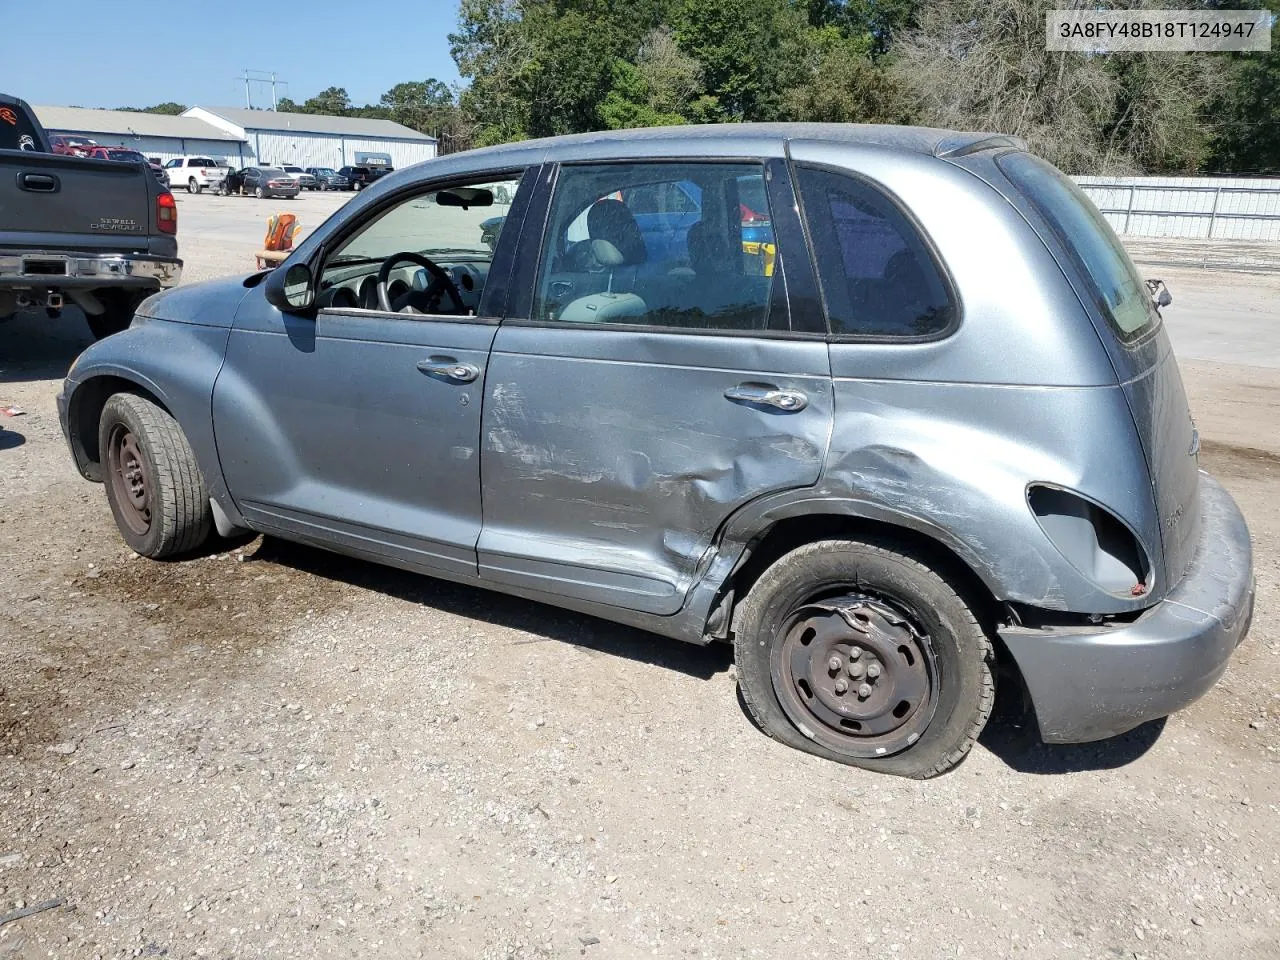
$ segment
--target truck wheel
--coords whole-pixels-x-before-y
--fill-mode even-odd
[[[954,583],[916,557],[890,543],[832,540],[807,544],[785,555],[764,572],[750,590],[735,618],[734,643],[741,694],[753,717],[767,734],[800,750],[854,766],[914,778],[928,778],[948,771],[965,757],[985,725],[994,703],[993,645]]]
[[[118,393],[107,399],[99,424],[99,447],[103,461],[107,497],[118,527],[126,543],[139,554],[158,560],[194,550],[208,538],[212,520],[207,490],[194,455],[179,425],[169,414],[153,402],[134,394]]]
[[[188,180],[187,187],[188,194],[200,194],[202,187],[194,177]]]
[[[145,296],[118,289],[95,291],[95,295],[102,303],[105,309],[102,314],[94,315],[86,313],[85,317],[91,333],[96,341],[128,328],[138,305]]]

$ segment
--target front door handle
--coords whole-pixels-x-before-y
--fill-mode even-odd
[[[466,383],[476,380],[480,372],[479,368],[472,364],[460,362],[455,357],[441,356],[432,356],[427,359],[418,362],[416,366],[419,371],[427,375],[447,379],[455,382]]]
[[[802,391],[781,389],[772,384],[747,382],[726,389],[723,396],[734,402],[773,407],[786,412],[797,412],[803,410],[808,404],[808,397]]]

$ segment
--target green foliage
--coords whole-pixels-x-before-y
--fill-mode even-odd
[[[140,108],[130,107],[120,107],[115,109],[120,111],[137,112],[165,115],[176,116],[183,114],[189,108],[185,105],[174,102],[164,102],[152,106]]]

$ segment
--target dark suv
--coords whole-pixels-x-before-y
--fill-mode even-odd
[[[350,189],[358,191],[368,186],[377,179],[377,175],[370,168],[363,166],[344,166],[338,171],[338,175],[346,179],[349,185],[346,189]]]
[[[318,168],[312,167],[304,169],[306,173],[314,177],[317,189],[324,191],[333,190],[350,190],[350,180],[343,174],[328,167]]]

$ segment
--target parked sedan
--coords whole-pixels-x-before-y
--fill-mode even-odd
[[[81,474],[102,481],[122,538],[137,553],[157,559],[196,550],[215,528],[225,537],[255,531],[589,613],[695,643],[732,643],[742,701],[762,730],[790,746],[868,770],[933,777],[962,761],[994,706],[997,656],[1032,703],[1041,737],[1054,742],[1096,741],[1188,705],[1215,683],[1250,626],[1254,589],[1249,530],[1229,493],[1197,465],[1199,441],[1161,315],[1170,295],[1141,277],[1101,214],[1069,179],[1012,138],[907,127],[771,124],[660,128],[509,145],[418,164],[328,219],[273,272],[177,288],[144,301],[145,322],[91,347],[74,363],[58,402],[63,428]],[[767,221],[772,269],[744,253]],[[483,227],[502,189],[513,195],[505,225]]]
[[[244,170],[240,179],[241,192],[250,193],[260,199],[271,197],[286,198],[295,198],[300,190],[299,182],[278,168],[249,167]]]
[[[345,176],[331,168],[306,168],[305,172],[313,176],[319,189],[323,191],[332,190],[349,190],[350,182]]]

